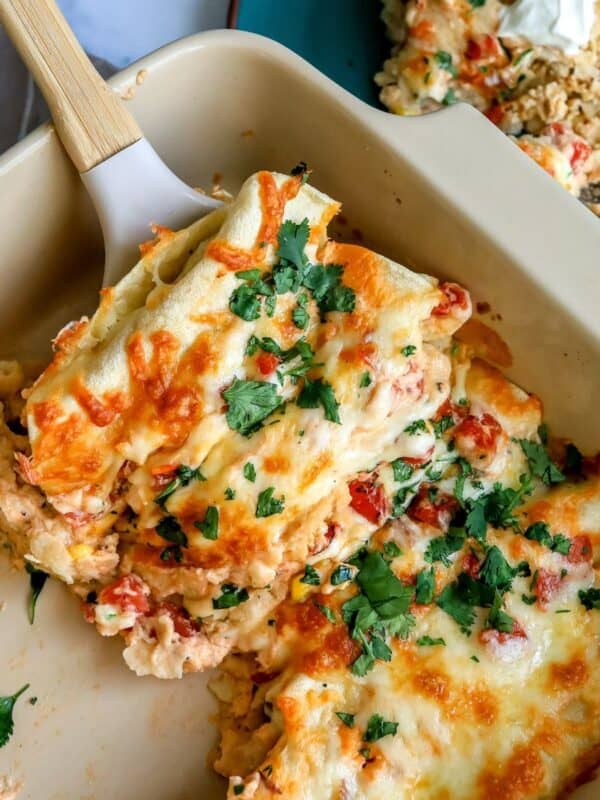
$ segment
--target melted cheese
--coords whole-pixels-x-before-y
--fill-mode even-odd
[[[175,595],[184,608],[202,611],[203,638],[222,640],[224,628],[229,648],[268,611],[262,589],[278,585],[322,545],[334,506],[347,496],[347,476],[400,456],[419,457],[431,447],[432,435],[410,435],[405,428],[431,418],[449,394],[450,360],[435,342],[453,333],[471,312],[468,294],[454,284],[449,295],[435,279],[415,273],[363,247],[328,241],[325,229],[340,205],[297,178],[262,171],[248,180],[229,208],[181,233],[159,230],[158,240],[143,247],[143,260],[121,284],[105,292],[97,315],[61,335],[56,358],[31,391],[26,408],[32,454],[26,465],[29,477],[77,533],[76,543],[89,545],[93,555],[109,539],[120,557],[117,575],[132,572],[142,578],[155,603]],[[307,291],[308,326],[302,332],[290,319],[297,300],[290,291],[276,296],[275,313],[248,322],[230,310],[232,294],[243,283],[238,272],[258,268],[266,278],[277,263],[278,234],[284,220],[297,224],[307,221],[311,230],[305,254],[310,262],[338,266],[343,284],[355,293],[355,310],[322,314]],[[304,381],[262,372],[260,354],[246,353],[250,337],[269,338],[286,350],[302,338],[313,348],[315,366],[308,375],[329,384],[339,406],[340,424],[326,419],[323,407],[305,408],[296,403]],[[275,389],[285,405],[249,437],[230,428],[222,392],[236,380],[258,380]],[[96,609],[95,619],[103,633],[122,631],[129,644],[127,660],[138,672],[168,675],[156,661],[132,651],[153,649],[142,620],[135,627]],[[200,468],[203,478],[183,485],[160,506],[154,500],[179,465]],[[166,515],[176,518],[186,542],[176,558],[164,554],[169,544],[156,528]],[[214,610],[212,604],[227,583],[243,588],[250,597],[238,610]],[[194,633],[172,674],[211,662],[193,654]],[[218,509],[218,536],[210,540],[197,528],[211,507]],[[283,505],[272,515],[257,517],[258,500],[269,490]],[[266,589],[272,606],[279,600],[278,590]],[[243,475],[247,464],[255,468],[254,482]],[[222,657],[223,645],[214,649],[216,662]]]

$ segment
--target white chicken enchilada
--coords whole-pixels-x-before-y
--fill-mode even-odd
[[[230,779],[230,797],[343,798],[544,798],[557,796],[595,763],[600,745],[597,703],[600,588],[595,586],[600,494],[599,465],[572,444],[548,438],[539,400],[508,381],[490,362],[507,365],[507,349],[495,334],[470,320],[471,302],[465,288],[411,271],[364,247],[328,239],[327,227],[341,206],[309,184],[305,164],[286,175],[264,171],[250,177],[232,202],[182,232],[157,228],[155,240],[142,246],[142,259],[118,285],[103,291],[97,314],[67,326],[56,339],[54,360],[19,400],[24,379],[17,366],[6,367],[1,387],[5,410],[0,452],[0,525],[17,562],[69,584],[99,634],[123,636],[125,661],[137,674],[173,678],[222,664],[212,687],[221,704],[215,768]]]

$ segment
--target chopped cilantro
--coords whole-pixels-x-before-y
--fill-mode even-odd
[[[530,540],[536,541],[555,552],[565,555],[569,554],[571,547],[571,540],[560,533],[553,536],[550,531],[549,527],[546,522],[539,521],[529,526],[524,533],[525,537]]]
[[[479,577],[481,581],[491,588],[496,590],[502,594],[510,590],[512,586],[512,582],[516,574],[516,570],[512,568],[498,547],[494,545],[487,550],[487,555],[480,568]]]
[[[469,462],[464,457],[459,457],[457,461],[457,465],[459,469],[459,474],[456,480],[453,494],[462,506],[464,503],[464,488],[467,477],[472,476],[473,470]]]
[[[515,625],[515,620],[502,610],[502,595],[497,590],[486,622],[486,628],[493,628],[502,633],[512,633]]]
[[[435,586],[435,575],[434,568],[432,567],[429,569],[424,569],[417,573],[416,580],[416,586],[415,603],[422,605],[427,605],[433,602]]]
[[[480,662],[479,658],[475,655],[471,655],[473,656],[470,656],[470,660],[471,660],[477,663],[481,663]]]
[[[441,637],[437,638],[433,638],[427,635],[425,635],[416,639],[416,644],[420,646],[439,646],[437,645],[445,646],[445,640]]]
[[[306,262],[306,258],[304,251],[310,235],[310,227],[307,217],[301,223],[297,224],[289,220],[285,221],[281,226],[278,233],[278,249],[277,253],[280,261],[288,263],[292,265],[300,272],[304,269]],[[298,287],[291,289],[294,292]]]
[[[266,314],[269,318],[273,317],[275,312],[277,299],[275,295],[271,295],[266,298],[265,303],[265,310]]]
[[[344,725],[350,728],[354,726],[355,719],[355,715],[350,713],[342,712],[335,712],[336,715]]]
[[[505,488],[498,482],[494,484],[492,492],[470,501],[466,504],[469,509],[466,521],[466,528],[470,535],[482,541],[485,539],[488,524],[500,528],[514,527],[518,528],[518,523],[513,513],[514,509],[522,502],[524,496],[532,492],[531,479],[524,475],[520,475],[520,488],[514,489],[509,487]]]
[[[183,486],[187,486],[192,480],[205,481],[206,479],[201,472],[200,467],[192,468],[186,465],[182,464],[175,469],[175,478],[154,498],[154,502],[163,508],[167,499],[179,488]]]
[[[184,547],[188,547],[188,541],[187,536],[181,527],[177,519],[174,516],[170,515],[165,517],[157,524],[156,529],[157,534],[166,540],[176,545]]]
[[[440,561],[446,566],[450,566],[451,562],[449,556],[461,550],[465,542],[465,531],[461,528],[450,528],[447,535],[434,538],[429,543],[425,551],[424,556],[425,561],[429,563]]]
[[[457,622],[463,632],[469,634],[472,626],[475,620],[475,613],[473,609],[473,599],[465,589],[465,581],[460,580],[447,585],[436,600],[437,605]]]
[[[530,469],[533,475],[541,479],[546,485],[550,485],[564,481],[565,477],[552,461],[543,445],[523,439],[519,439],[518,441],[528,461]]]
[[[417,347],[414,345],[407,345],[401,349],[401,353],[406,357],[409,357],[413,355],[417,352]]]
[[[420,432],[424,432],[428,429],[425,421],[426,420],[420,419],[414,421],[404,428],[404,432],[405,432],[411,435],[414,435]]]
[[[383,546],[383,550],[386,556],[393,559],[402,555],[402,551],[398,545],[393,541],[386,541]]]
[[[454,421],[452,415],[444,415],[439,420],[432,422],[434,433],[437,438],[441,438],[444,432],[445,432],[454,426]]]
[[[243,783],[239,783],[233,786],[233,792],[235,796],[239,796],[245,792],[245,786]]]
[[[386,736],[396,734],[398,726],[398,722],[386,721],[380,714],[373,714],[368,721],[366,730],[363,739],[366,742],[374,742]]]
[[[276,410],[282,404],[282,399],[277,393],[277,388],[273,383],[261,381],[241,380],[236,378],[228,389],[223,392],[223,396],[228,405],[226,416],[229,427],[245,436],[249,435],[260,427],[263,420]]]
[[[308,585],[312,585],[316,586],[320,585],[321,581],[320,576],[316,569],[310,564],[306,564],[303,576],[300,578],[300,582]]]
[[[317,408],[320,404],[323,409],[325,418],[329,421],[340,424],[341,422],[339,415],[339,405],[335,397],[331,384],[321,379],[313,380],[305,379],[304,385],[297,399],[297,405],[302,408]]]
[[[29,688],[29,684],[25,684],[21,689],[11,696],[0,697],[0,748],[4,746],[9,740],[14,730],[13,712],[15,704],[19,697]]]
[[[180,545],[173,545],[164,548],[161,552],[160,557],[161,561],[166,562],[173,560],[177,563],[181,563],[183,559],[183,553]]]
[[[551,549],[555,552],[557,552],[562,555],[567,555],[570,553],[571,545],[571,540],[563,535],[559,533],[554,536],[553,539]]]
[[[239,605],[249,599],[248,591],[244,588],[239,588],[234,584],[226,583],[221,586],[222,594],[217,598],[213,598],[212,603],[214,609],[228,609]]]
[[[372,379],[371,375],[368,371],[362,374],[359,381],[359,388],[366,388],[372,384]]]
[[[449,88],[442,100],[443,105],[449,106],[456,103],[457,99],[456,94],[453,88]],[[474,0],[469,0],[472,2]]]
[[[555,614],[560,614],[571,613],[571,609],[557,609],[556,611],[555,609]]]
[[[245,355],[252,357],[256,353],[260,346],[260,341],[253,333],[249,338],[245,350]]]
[[[578,596],[583,606],[588,610],[596,609],[600,611],[600,589],[593,587],[587,590],[579,590]]]
[[[292,311],[292,320],[295,326],[304,331],[308,325],[310,317],[308,311],[305,309],[308,302],[307,294],[303,293],[298,296],[297,301],[298,305]]]
[[[204,538],[211,540],[215,540],[218,538],[219,516],[219,509],[215,506],[209,506],[206,510],[205,519],[202,521],[195,521],[194,526],[199,530],[200,530]]]
[[[285,497],[275,498],[273,496],[275,490],[274,487],[269,487],[260,493],[258,497],[255,515],[258,518],[271,516],[282,512],[285,504]]]
[[[28,606],[28,616],[31,625],[35,620],[35,614],[37,602],[47,580],[48,574],[41,570],[34,568],[30,562],[26,562],[25,567],[30,579],[30,596]]]
[[[353,572],[350,566],[345,564],[341,564],[337,566],[331,575],[330,581],[332,585],[336,586],[348,581],[351,580]]]
[[[393,471],[394,480],[398,482],[404,482],[412,477],[414,470],[412,466],[402,459],[399,458],[391,462],[391,466]]]
[[[246,479],[251,482],[255,482],[256,476],[256,470],[252,462],[247,462],[243,468],[243,474]]]
[[[235,499],[236,493],[236,491],[231,487],[227,487],[225,490],[224,495],[226,500],[231,500]]]
[[[457,72],[455,67],[453,63],[451,54],[446,51],[440,50],[435,53],[435,59],[440,68],[450,73],[453,77],[457,77]]]
[[[524,603],[528,605],[532,605],[536,602],[537,598],[535,595],[529,595],[522,594],[521,599]]]
[[[352,665],[352,673],[362,678],[371,668],[377,659],[387,661],[391,659],[391,651],[385,640],[386,635],[406,639],[415,623],[414,617],[408,613],[412,592],[411,587],[404,585],[394,574],[380,552],[368,551],[364,548],[353,558],[360,566],[355,579],[361,591],[342,605],[342,615],[345,623],[349,626],[351,636],[361,644],[362,652]]]
[[[336,620],[335,614],[333,610],[328,606],[319,603],[315,603],[315,605],[319,610],[326,618],[330,623],[335,624]]]
[[[249,285],[245,283],[236,288],[232,294],[229,303],[230,311],[245,321],[253,321],[259,319],[261,304],[259,297],[255,290]]]

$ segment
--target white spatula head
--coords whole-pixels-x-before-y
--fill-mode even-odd
[[[135,264],[139,257],[139,244],[151,237],[151,225],[155,223],[174,229],[182,228],[221,205],[218,201],[186,185],[167,167],[146,139],[143,138],[84,173],[81,177],[93,201],[101,223],[105,246],[104,286],[113,285]]]
[[[79,45],[54,0],[0,0],[0,20],[31,71],[50,108],[56,129],[66,150],[79,171],[97,209],[104,235],[106,258],[103,285],[114,284],[137,262],[139,244],[151,237],[150,227],[154,222],[173,229],[183,227],[217,207],[219,203],[187,186],[171,172],[144,138],[137,124],[116,94],[103,81]]]

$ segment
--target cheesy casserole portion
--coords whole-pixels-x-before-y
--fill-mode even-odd
[[[346,544],[334,559],[314,557],[292,583],[289,597],[276,609],[257,644],[257,655],[229,655],[212,687],[220,702],[221,743],[215,756],[215,768],[230,778],[228,798],[261,799],[362,800],[392,797],[396,800],[518,800],[561,797],[600,759],[600,593],[597,564],[600,541],[600,480],[597,459],[584,459],[572,444],[548,441],[539,403],[461,345],[453,349],[453,397],[437,412],[435,448],[421,464],[401,458],[359,477],[364,491],[335,513]],[[374,505],[388,503],[389,517],[382,527],[371,513]]]
[[[350,476],[401,456],[420,459],[432,449],[435,437],[430,421],[450,393],[450,362],[442,344],[470,314],[470,299],[463,289],[411,271],[363,247],[329,241],[326,228],[340,205],[308,184],[302,168],[290,176],[265,171],[250,177],[231,204],[179,234],[159,229],[157,241],[143,246],[143,259],[118,286],[105,290],[95,317],[71,325],[57,338],[55,358],[27,395],[25,414],[31,452],[17,451],[18,470],[0,494],[3,523],[19,556],[71,585],[85,602],[85,614],[103,635],[123,634],[126,662],[138,673],[172,677],[218,664],[286,594],[288,580],[314,552],[335,553],[343,544],[331,517],[334,506],[348,501]],[[409,433],[414,424],[425,426],[417,438]]]

